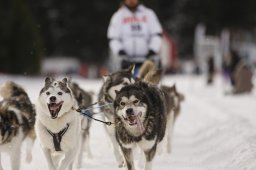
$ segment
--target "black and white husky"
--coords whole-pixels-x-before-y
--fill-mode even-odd
[[[67,78],[65,78],[61,81],[57,81],[51,78],[45,78],[45,84],[40,93],[36,106],[37,115],[36,120],[36,133],[47,161],[48,167],[51,170],[61,170],[72,169],[73,163],[80,148],[81,130],[81,116],[73,109],[77,107],[77,103],[75,98],[69,86]]]
[[[135,83],[135,79],[133,78],[134,68],[134,64],[127,69],[118,71],[111,74],[103,77],[104,81],[104,82],[99,95],[99,101],[101,105],[107,105],[113,103],[116,97],[116,91],[118,91],[123,87],[129,84]],[[113,145],[114,154],[119,167],[122,167],[124,163],[122,155],[118,144],[116,140],[115,131],[115,126],[113,125],[109,125],[111,126],[106,126],[106,130],[109,137]],[[101,109],[104,114],[104,116],[107,121],[114,122],[114,110],[111,104],[110,106],[106,107],[104,107]]]
[[[32,148],[35,138],[34,126],[35,120],[35,110],[27,94],[23,88],[15,83],[10,81],[4,83],[0,89],[0,93],[3,99],[0,103],[0,135],[1,133],[0,140],[0,154],[6,152],[10,155],[11,165],[13,170],[18,170],[20,167],[20,163],[21,145],[25,138],[27,142],[27,156],[26,161],[30,162],[32,158],[31,152]],[[4,169],[3,168],[0,162],[0,170]]]
[[[145,170],[151,170],[153,160],[158,146],[162,141],[165,135],[166,126],[167,118],[167,111],[165,98],[163,93],[160,88],[145,82],[139,81],[137,82],[123,87],[120,91],[116,91],[117,95],[114,102],[115,116],[115,123],[116,137],[124,156],[127,170],[134,170],[133,154],[133,150],[138,146],[144,152],[146,160],[145,166]]]

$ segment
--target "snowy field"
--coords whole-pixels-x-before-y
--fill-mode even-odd
[[[154,170],[256,170],[256,91],[254,90],[252,94],[246,94],[238,96],[224,95],[226,84],[220,77],[213,86],[206,86],[206,82],[204,77],[179,76],[166,76],[161,84],[171,85],[176,82],[178,90],[184,93],[185,97],[185,101],[182,105],[181,114],[175,125],[173,137],[173,149],[171,154],[164,153],[156,156],[153,165]],[[83,169],[87,170],[118,170],[111,147],[109,140],[104,131],[103,125],[97,122],[93,122],[91,129],[91,135],[90,146],[93,154],[93,158],[88,158],[85,154],[83,162]],[[8,80],[12,80],[23,86],[28,93],[33,103],[36,101],[38,94],[44,83],[44,78],[32,77],[32,78],[17,76],[0,75],[0,84]],[[26,164],[24,160],[24,151],[22,154],[22,170],[47,170],[46,162],[37,140],[33,149],[33,159],[30,164]],[[97,93],[101,85],[102,80],[89,80],[78,78],[73,78],[83,89],[93,91]],[[7,155],[3,154],[2,159],[3,169],[10,170],[10,164]]]

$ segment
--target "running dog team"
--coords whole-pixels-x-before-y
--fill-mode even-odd
[[[40,91],[38,99],[35,105],[33,105],[24,89],[19,85],[13,82],[9,81],[3,84],[0,89],[0,94],[3,99],[0,103],[0,147],[1,153],[6,152],[10,155],[11,165],[13,170],[18,170],[20,167],[20,160],[21,144],[25,139],[27,143],[26,154],[26,161],[30,162],[32,158],[31,152],[33,144],[37,137],[47,162],[48,170],[63,170],[82,167],[82,160],[83,148],[91,156],[91,152],[89,146],[89,132],[91,125],[91,119],[82,115],[76,111],[80,108],[86,108],[92,104],[93,94],[82,90],[79,85],[66,78],[57,81],[53,78],[47,77],[44,85]],[[139,71],[138,77],[133,77],[134,65],[132,65],[127,69],[121,70],[110,74],[103,77],[103,84],[99,92],[97,105],[105,107],[99,107],[104,116],[104,120],[113,123],[110,125],[105,125],[106,131],[113,145],[113,150],[117,163],[117,167],[123,167],[128,170],[135,170],[133,157],[132,153],[135,148],[140,148],[145,156],[145,170],[151,170],[153,161],[155,154],[163,149],[161,144],[165,139],[167,144],[165,149],[169,154],[171,151],[171,145],[172,133],[175,120],[180,112],[180,103],[184,100],[184,96],[178,92],[175,86],[166,86],[160,85],[161,75],[161,71],[157,70],[151,62],[146,60]],[[89,116],[93,116],[93,109],[92,109]],[[0,162],[0,170],[3,168]]]

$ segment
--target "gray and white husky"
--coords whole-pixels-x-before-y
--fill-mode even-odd
[[[145,170],[152,170],[152,163],[159,144],[163,141],[165,134],[167,118],[167,110],[164,95],[160,88],[154,85],[141,81],[123,87],[120,91],[116,91],[117,95],[114,102],[115,116],[115,122],[116,138],[120,146],[125,159],[126,165],[126,170],[134,170],[133,151],[137,146],[144,152],[146,160],[145,165]]]
[[[123,87],[129,84],[135,83],[135,79],[133,78],[134,66],[134,64],[127,69],[118,71],[111,74],[103,77],[104,81],[103,85],[99,94],[99,102],[101,105],[105,105],[113,103],[116,97],[116,91],[118,91]],[[122,167],[124,163],[122,155],[118,144],[116,140],[115,132],[115,128],[114,124],[109,126],[104,126],[106,127],[106,131],[113,145],[114,154],[119,167]],[[114,122],[114,110],[111,104],[110,106],[101,108],[101,110],[104,114],[104,116],[107,121]]]
[[[10,156],[12,170],[18,170],[20,167],[20,163],[21,147],[22,143],[26,138],[27,144],[27,156],[26,158],[27,162],[30,162],[32,158],[31,152],[33,144],[35,140],[34,124],[35,122],[35,110],[27,94],[23,88],[14,82],[8,81],[2,85],[0,89],[0,93],[3,99],[0,103],[0,135],[1,133],[0,140],[0,153],[7,152]],[[0,160],[0,170],[4,169],[1,164],[1,158]]]
[[[171,86],[162,85],[160,88],[164,95],[167,111],[167,126],[166,130],[167,148],[167,152],[170,153],[171,153],[173,131],[174,127],[175,121],[180,113],[181,102],[184,100],[184,95],[177,91],[176,86],[176,85]]]
[[[77,107],[77,103],[75,98],[69,86],[67,78],[65,78],[61,81],[57,81],[51,78],[46,77],[45,82],[45,86],[41,89],[36,106],[37,115],[36,120],[36,132],[44,154],[47,161],[48,168],[51,170],[61,170],[72,169],[73,163],[80,147],[81,133],[81,116],[73,109]]]

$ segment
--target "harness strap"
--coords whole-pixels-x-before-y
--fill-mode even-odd
[[[81,113],[83,115],[89,117],[89,118],[94,120],[105,124],[109,126],[115,123],[109,122],[108,122],[94,118],[88,109],[77,109],[76,111]]]
[[[67,126],[59,132],[58,133],[54,133],[47,129],[47,131],[53,138],[53,140],[55,151],[62,151],[61,148],[61,144],[60,146],[62,138],[68,129],[69,128],[69,124],[67,124]]]

